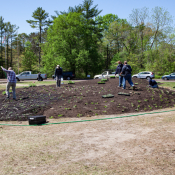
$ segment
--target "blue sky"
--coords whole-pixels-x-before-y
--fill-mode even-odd
[[[77,5],[82,4],[83,0],[25,0],[3,0],[1,3],[1,7],[0,14],[4,19],[5,23],[9,21],[13,24],[15,24],[20,27],[19,28],[18,33],[26,33],[28,34],[32,32],[36,32],[38,30],[36,29],[32,29],[28,23],[27,24],[26,20],[32,19],[32,14],[38,7],[42,7],[50,15],[55,15],[55,10],[60,11],[67,11],[69,6],[75,7],[73,6]],[[175,22],[175,0],[94,0],[92,5],[97,5],[98,3],[98,8],[99,10],[103,10],[100,15],[102,16],[110,13],[118,15],[119,18],[122,18],[129,19],[129,14],[131,14],[133,9],[147,7],[151,12],[151,9],[157,6],[165,8],[173,17],[173,18]]]

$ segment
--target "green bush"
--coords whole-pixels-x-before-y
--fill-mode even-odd
[[[156,75],[155,74],[155,79],[161,79],[162,76]]]

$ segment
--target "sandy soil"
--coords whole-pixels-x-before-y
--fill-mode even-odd
[[[51,174],[114,174],[129,175],[133,174],[146,175],[173,175],[175,171],[175,116],[174,112],[168,112],[159,114],[145,115],[108,120],[105,120],[89,122],[41,126],[0,126],[0,153],[1,151],[0,157],[1,165],[0,174],[30,174],[28,175]],[[52,123],[60,121],[81,120],[88,118],[82,117],[81,119],[73,118],[63,118],[58,120],[54,119],[48,120]],[[90,118],[116,117],[116,115],[96,116]],[[19,121],[14,121],[9,123],[19,124]],[[28,124],[27,121],[22,121],[21,124]],[[170,110],[175,109],[175,108],[165,109]],[[2,122],[6,124],[10,122]]]

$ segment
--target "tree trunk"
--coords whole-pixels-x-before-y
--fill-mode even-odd
[[[8,70],[8,63],[9,65],[8,60],[8,36],[7,39],[7,43],[6,54],[7,52],[6,61],[6,67]]]
[[[12,58],[13,60],[12,55],[12,34],[11,36],[11,56],[10,67],[12,67]]]
[[[41,55],[41,49],[39,44],[39,70],[40,72],[40,67]],[[41,31],[42,27],[41,29],[41,23],[40,25],[40,29],[39,42],[41,45]]]

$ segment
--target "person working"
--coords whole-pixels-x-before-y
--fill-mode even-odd
[[[123,65],[120,60],[119,62],[118,60],[118,65],[116,69],[115,75],[118,74],[119,76],[119,86],[117,87],[121,87],[122,85],[123,80],[123,76],[120,75],[120,74],[122,70]]]
[[[153,88],[158,88],[157,82],[154,80],[153,81],[151,77],[149,80],[149,86]]]
[[[38,74],[38,81],[43,81],[43,79],[40,72]]]
[[[55,70],[56,83],[56,87],[60,86],[58,87],[60,87],[62,75],[62,69],[58,64]]]
[[[133,87],[133,91],[135,88],[135,87],[131,79],[131,74],[132,70],[131,66],[127,64],[127,61],[124,61],[124,65],[120,74],[122,77],[123,75],[123,89],[126,89],[126,80],[127,80],[129,84]]]
[[[11,67],[7,68],[9,69],[7,70],[1,66],[2,70],[7,73],[7,78],[6,93],[6,98],[9,99],[9,91],[10,87],[12,87],[13,95],[13,99],[16,100],[16,94],[15,90],[16,86],[16,75],[14,71],[13,71]]]

